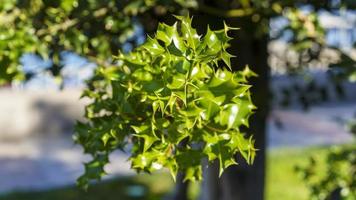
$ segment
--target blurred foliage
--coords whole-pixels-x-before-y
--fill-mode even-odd
[[[340,58],[336,63],[332,63],[330,67],[331,67],[331,72],[334,78],[338,81],[348,80],[348,81],[352,82],[356,82],[356,58],[354,58],[344,52],[340,52]],[[356,47],[356,43],[355,42],[354,48]]]
[[[61,1],[45,0],[2,0],[0,8],[0,84],[4,84],[16,79],[24,80],[25,76],[19,66],[19,59],[25,53],[34,53],[39,55],[45,59],[49,58],[53,62],[53,66],[49,70],[55,76],[59,76],[61,68],[60,58],[59,54],[63,51],[72,51],[87,58],[96,64],[105,66],[112,62],[111,56],[118,53],[124,42],[133,42],[131,39],[134,32],[134,16],[149,9],[154,5],[156,5],[156,1],[140,0],[136,1],[108,0],[99,1],[93,0],[65,0]],[[167,8],[174,6],[174,1],[163,1],[162,4],[167,4]],[[166,3],[172,3],[172,6]]]
[[[86,173],[78,180],[79,185],[86,187],[90,179],[100,179],[105,172],[104,167],[108,160],[109,154],[118,148],[131,153],[130,159],[132,168],[138,171],[152,172],[163,167],[168,168],[174,179],[179,171],[185,172],[185,180],[202,180],[202,160],[219,161],[221,175],[224,169],[236,163],[234,155],[240,153],[250,165],[256,156],[252,138],[247,138],[241,130],[241,126],[248,126],[248,119],[254,108],[250,98],[249,86],[246,79],[255,75],[247,66],[244,71],[231,72],[230,60],[232,56],[226,50],[231,39],[227,34],[232,28],[225,25],[224,29],[215,31],[208,29],[204,37],[198,35],[195,29],[191,27],[191,18],[177,16],[178,22],[173,25],[159,24],[155,38],[149,37],[146,43],[127,54],[121,54],[117,57],[119,64],[113,67],[99,68],[95,80],[91,83],[94,87],[84,92],[83,96],[88,97],[93,103],[88,105],[86,111],[86,117],[90,122],[78,124],[75,140],[84,147],[85,152],[91,154],[94,160],[85,164]]]
[[[356,200],[356,143],[354,138],[348,146],[334,147],[328,151],[325,159],[320,159],[319,156],[313,156],[309,158],[309,163],[304,166],[297,166],[297,171],[302,177],[309,189],[311,199],[316,200]],[[340,54],[340,58],[338,62],[330,65],[331,69],[329,72],[331,73],[331,77],[336,81],[336,92],[338,92],[339,96],[344,96],[344,92],[342,88],[339,84],[344,81],[347,80],[351,82],[355,82],[356,66],[356,61],[347,54],[338,50]],[[355,117],[347,123],[347,130],[355,136],[356,134],[356,122]],[[325,171],[319,169],[323,166],[326,168]]]
[[[356,183],[355,179],[356,175],[356,144],[354,142],[345,146],[331,148],[327,153],[325,159],[322,159],[318,156],[311,156],[308,164],[304,166],[297,166],[297,170],[307,185],[310,191],[311,197],[314,200],[356,200]],[[356,123],[354,119],[348,123],[348,130],[356,136]],[[325,170],[320,170],[321,166],[324,166]]]
[[[355,200],[356,196],[356,184],[355,180],[356,174],[356,145],[352,145],[344,147],[335,147],[330,150],[327,154],[325,160],[321,160],[316,157],[311,157],[308,165],[302,167],[300,166],[296,169],[300,174],[307,185],[310,191],[311,199],[320,200],[332,200],[336,199],[345,200]],[[323,171],[319,170],[320,166],[324,166],[326,169]]]
[[[289,32],[291,34],[291,38],[287,41],[291,48],[291,50],[295,52],[297,58],[296,62],[290,62],[286,59],[286,66],[288,69],[288,73],[303,72],[310,62],[317,60],[320,60],[320,53],[322,52],[323,48],[327,48],[325,41],[325,30],[321,26],[316,12],[306,12],[301,10],[297,8],[290,8],[284,11],[284,16],[289,20],[288,25],[284,27],[281,31],[281,33]]]
[[[58,76],[61,68],[59,60],[59,53],[65,50],[69,50],[88,57],[98,63],[104,62],[111,58],[112,52],[117,52],[121,44],[129,37],[132,32],[132,24],[130,18],[119,11],[119,8],[115,1],[100,1],[66,0],[62,1],[42,0],[3,0],[0,6],[0,67],[1,65],[0,83],[4,83],[14,78],[24,79],[24,77],[19,68],[19,58],[25,53],[34,53],[42,56],[42,58],[49,58],[53,61],[53,65],[50,69],[54,76]]]
[[[304,148],[296,147],[292,148],[288,147],[284,147],[280,148],[276,148],[270,149],[267,154],[266,185],[266,194],[265,198],[268,200],[282,199],[285,200],[310,200],[309,190],[308,185],[305,184],[304,180],[300,178],[300,174],[295,171],[296,166],[303,166],[307,165],[309,160],[305,158],[312,156],[317,156],[318,159],[325,159],[329,151],[329,147],[310,147]],[[314,168],[322,174],[326,173],[325,172],[325,166],[319,165]]]
[[[45,0],[1,0],[0,10],[0,84],[5,84],[15,79],[24,80],[25,76],[19,66],[19,57],[25,53],[35,53],[46,59],[51,58],[53,66],[49,69],[54,76],[59,76],[61,67],[59,52],[66,50],[71,51],[88,58],[93,62],[104,66],[112,63],[111,55],[115,55],[125,42],[134,43],[132,39],[135,21],[140,22],[148,32],[155,30],[159,20],[163,20],[168,13],[185,14],[189,12],[200,12],[227,18],[236,18],[241,17],[245,20],[260,24],[254,34],[258,36],[269,32],[269,18],[286,15],[291,21],[291,26],[287,28],[293,31],[296,39],[294,41],[298,49],[314,49],[315,44],[310,42],[320,39],[319,35],[321,31],[318,26],[316,16],[312,13],[307,16],[301,14],[297,9],[304,5],[313,5],[314,12],[320,9],[329,10],[343,8],[352,9],[356,7],[355,2],[351,0],[334,1],[276,0],[271,1],[249,0],[216,1],[190,0],[104,0],[100,1],[90,0],[65,0],[61,1]]]

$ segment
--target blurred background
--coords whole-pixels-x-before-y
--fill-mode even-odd
[[[90,157],[84,154],[82,148],[73,142],[74,126],[77,120],[84,120],[85,105],[89,103],[88,99],[80,97],[86,85],[86,81],[93,77],[98,66],[103,65],[101,61],[94,59],[92,51],[103,52],[97,58],[105,57],[104,63],[113,63],[111,53],[120,50],[127,53],[136,46],[143,43],[151,30],[144,23],[164,21],[163,16],[173,13],[185,13],[191,10],[192,15],[203,12],[196,9],[194,1],[174,1],[173,9],[169,7],[169,1],[163,3],[151,1],[152,5],[144,1],[134,1],[137,5],[126,2],[111,13],[121,12],[128,16],[129,20],[120,14],[107,13],[102,18],[99,11],[104,8],[111,9],[115,1],[104,1],[100,3],[93,1],[83,2],[78,0],[62,1],[57,5],[49,0],[24,2],[20,1],[0,0],[0,67],[15,65],[1,74],[11,74],[11,78],[3,78],[0,88],[0,199],[145,199],[170,199],[175,190],[175,184],[166,170],[152,174],[137,174],[131,170],[126,153],[116,152],[110,156],[110,163],[106,169],[108,174],[103,181],[92,185],[87,193],[75,186],[75,181],[84,171],[83,162],[89,161]],[[289,12],[281,3],[279,14],[269,15],[265,27],[268,38],[268,60],[270,80],[268,86],[271,92],[266,100],[271,106],[266,121],[266,156],[264,198],[270,200],[294,200],[312,199],[314,193],[322,194],[313,199],[326,199],[326,194],[314,184],[318,179],[322,180],[326,173],[330,173],[330,155],[348,148],[352,149],[345,162],[355,161],[355,142],[353,134],[356,115],[356,75],[355,70],[356,48],[356,11],[343,6],[339,1],[333,1],[334,8],[320,8],[307,1],[290,7],[298,11]],[[324,38],[323,47],[318,49],[317,59],[301,62],[300,54],[305,53],[305,48],[314,51],[315,47],[295,47],[306,40],[296,37],[299,33],[293,26],[295,15],[306,17],[315,16],[323,33],[314,38]],[[94,23],[105,24],[93,35],[90,25],[69,25],[63,29],[54,27],[68,23],[72,20],[82,20],[82,16],[73,14],[75,8],[83,13],[94,10],[98,16]],[[340,190],[340,199],[356,200],[355,191],[349,191],[356,185],[352,172],[344,172],[347,180],[351,179],[353,187],[349,187],[335,176],[336,186],[325,181],[321,188],[335,187],[330,191]],[[198,199],[201,195],[201,183],[191,183],[188,188],[188,199]],[[256,9],[255,14],[248,15],[249,19],[263,18],[266,14],[258,11],[258,5],[252,1],[251,8]],[[240,8],[244,1],[229,1],[233,8]],[[26,35],[34,35],[27,47],[19,43],[27,41]],[[48,33],[52,38],[48,39],[40,31],[50,29],[56,29]],[[311,26],[308,20],[304,20],[299,29]],[[350,68],[354,71],[345,78],[345,73]],[[348,62],[339,62],[340,58],[348,57]],[[52,20],[42,17],[61,16]],[[66,37],[71,37],[67,46],[64,41]],[[120,43],[116,49],[109,43]],[[16,55],[11,55],[12,49],[16,49]],[[84,46],[89,46],[87,51],[83,50]],[[142,12],[143,6],[149,7]],[[95,44],[103,47],[97,49]],[[307,177],[314,176],[312,181]],[[79,39],[78,45],[73,43]],[[115,28],[119,31],[110,31]],[[58,46],[64,47],[55,50]]]

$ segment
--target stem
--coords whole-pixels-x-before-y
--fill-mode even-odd
[[[228,10],[218,9],[217,8],[208,6],[204,4],[199,4],[198,9],[199,10],[204,12],[208,14],[214,15],[220,17],[229,18],[242,17],[247,16],[253,14],[255,10],[251,8],[241,9],[232,9]]]
[[[226,132],[226,130],[216,129],[218,128],[210,127],[209,125],[205,125],[207,128],[213,131],[222,132]]]

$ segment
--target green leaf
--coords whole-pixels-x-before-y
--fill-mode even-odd
[[[173,41],[167,46],[167,49],[171,55],[178,56],[178,57],[182,57],[184,56],[183,53],[185,52],[183,52],[175,45]]]
[[[232,70],[231,65],[231,61],[230,61],[233,56],[234,55],[232,55],[225,51],[224,50],[221,54],[221,57],[224,62],[228,67],[231,71]]]
[[[178,152],[176,159],[178,167],[185,172],[184,182],[185,181],[189,180],[193,181],[200,180],[202,179],[202,170],[201,161],[203,157],[200,151],[190,149],[186,149],[188,150]]]
[[[153,38],[149,37],[148,36],[147,41],[142,47],[148,51],[150,53],[155,56],[162,54],[164,51],[165,53],[165,49],[160,45],[156,39],[151,39]]]
[[[61,6],[66,12],[70,12],[74,7],[74,5],[76,2],[76,0],[62,0],[61,2]]]
[[[204,110],[199,107],[194,103],[196,102],[190,102],[185,109],[181,109],[179,112],[183,115],[187,117],[198,117],[202,115],[200,114],[202,114]]]
[[[134,70],[136,71],[131,75],[141,81],[147,81],[147,82],[152,80],[153,78],[152,74],[141,68],[141,69]]]
[[[204,37],[204,42],[207,46],[211,48],[216,48],[218,44],[219,46],[221,43],[219,42],[221,42],[217,36],[214,31],[211,30],[209,26],[208,27],[207,32],[205,36]]]
[[[218,159],[219,163],[219,176],[221,176],[224,170],[230,166],[233,165],[237,164],[234,158],[235,150],[230,148],[229,143],[231,138],[230,134],[226,133],[220,133],[219,135],[216,133],[211,134],[209,133],[205,133],[203,137],[206,142],[204,152],[208,155],[209,161],[214,161],[212,160]]]
[[[209,120],[213,119],[216,114],[219,113],[220,109],[219,105],[213,101],[208,98],[203,98],[198,101],[199,102],[199,106],[204,109],[202,116],[204,120]]]
[[[109,140],[112,136],[110,133],[105,133],[101,138],[104,144],[105,147],[106,145],[107,144]]]
[[[221,110],[220,119],[220,124],[223,125],[227,125],[228,130],[229,129],[235,127],[234,125],[237,123],[238,117],[239,109],[238,105],[232,104],[228,104],[224,106],[222,112]]]
[[[191,27],[192,20],[191,19],[189,16],[176,16],[177,19],[181,20],[181,30],[183,38],[184,38],[187,40],[188,46],[195,50],[198,45],[200,41],[200,37],[197,33],[195,29]]]
[[[144,142],[143,148],[143,152],[145,152],[151,147],[153,143],[159,140],[152,129],[152,127],[147,125],[142,125],[140,126],[132,126],[131,125],[132,129],[137,133],[133,135],[140,138],[143,138]]]
[[[243,157],[244,157],[248,164],[252,164],[254,160],[256,152],[256,150],[254,147],[254,142],[251,137],[248,139],[245,138],[244,135],[235,131],[234,131],[232,132],[231,133],[231,139],[229,145],[231,149],[238,149],[238,150]]]
[[[168,82],[167,86],[168,88],[173,90],[174,89],[178,89],[182,88],[185,84],[186,80],[186,78],[184,74],[177,74],[168,78]]]
[[[171,26],[161,23],[159,23],[156,35],[156,39],[158,39],[162,41],[168,46],[172,41],[174,35],[177,34],[176,31],[175,26]]]
[[[187,130],[182,130],[184,129],[181,124],[181,127],[178,127],[174,125],[171,125],[167,130],[167,140],[171,143],[175,144],[179,144],[182,140],[188,136],[189,136],[189,134]]]
[[[158,109],[162,112],[162,116],[164,114],[165,106],[163,101],[159,100],[155,101],[152,103],[153,112],[153,116],[157,111]]]

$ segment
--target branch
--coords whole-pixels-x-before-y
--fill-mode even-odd
[[[227,10],[219,9],[214,7],[208,6],[204,4],[199,4],[198,8],[197,9],[203,12],[221,17],[227,18],[242,17],[247,16],[253,14],[255,10],[253,8],[237,9],[231,9]]]

